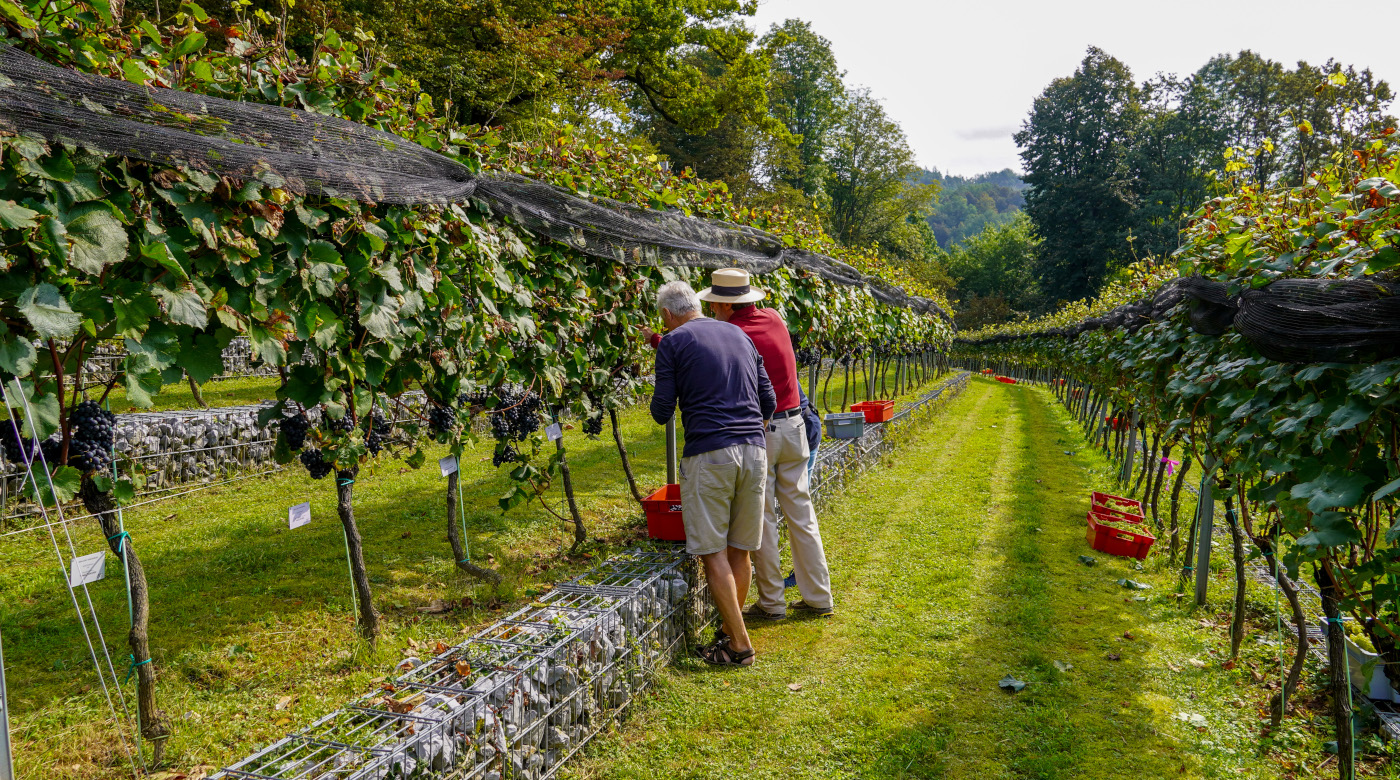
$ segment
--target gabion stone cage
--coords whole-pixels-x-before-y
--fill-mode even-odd
[[[634,549],[613,558],[482,631],[465,642],[427,660],[407,659],[404,672],[374,692],[218,773],[213,778],[256,780],[406,780],[410,778],[453,778],[491,780],[546,780],[634,700],[662,668],[710,622],[712,609],[694,559],[677,548]]]

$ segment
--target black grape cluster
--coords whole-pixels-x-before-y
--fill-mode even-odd
[[[490,415],[493,436],[499,443],[492,464],[498,467],[505,463],[518,462],[522,458],[512,443],[523,441],[540,428],[541,414],[545,406],[543,399],[531,391],[516,392],[501,387],[496,394],[495,412]]]
[[[96,401],[87,400],[78,404],[70,415],[69,465],[81,471],[96,471],[105,469],[111,464],[116,419],[115,415],[102,409]]]
[[[318,480],[327,476],[333,469],[333,464],[325,460],[320,449],[310,449],[302,452],[299,457],[302,464],[306,467],[311,478]]]
[[[306,435],[309,429],[309,420],[303,411],[294,416],[283,418],[280,424],[288,446],[293,451],[299,450],[304,446]]]
[[[600,411],[588,417],[583,421],[583,430],[586,435],[591,436],[595,436],[601,434],[603,427],[603,412]]]
[[[491,395],[487,390],[479,388],[470,393],[459,394],[458,401],[459,406],[470,408],[474,406],[484,406],[489,402]]]
[[[328,415],[322,415],[328,429],[333,433],[349,433],[355,429],[356,421],[353,414],[347,412],[338,420],[333,419]]]
[[[376,455],[382,451],[384,441],[392,434],[393,424],[377,409],[372,409],[370,419],[370,426],[365,438],[365,444],[371,456]]]
[[[497,450],[493,455],[493,466],[498,468],[505,463],[511,463],[519,461],[521,458],[518,452],[514,446],[510,444],[506,444],[503,446],[498,446]]]
[[[503,389],[498,394],[497,410],[491,414],[492,434],[499,441],[523,441],[539,429],[541,420],[540,414],[544,408],[544,400],[530,390],[519,394]]]
[[[434,403],[429,407],[428,418],[430,430],[436,433],[446,433],[451,431],[456,423],[456,415],[450,408]]]
[[[795,350],[796,361],[799,365],[808,366],[818,364],[821,358],[821,350],[815,347],[803,347]]]
[[[55,436],[41,442],[39,448],[35,448],[33,440],[18,435],[9,420],[0,420],[0,445],[3,449],[6,460],[15,464],[23,464],[26,460],[26,454],[38,464],[41,453],[44,461],[52,466],[57,463],[62,449],[61,438]]]

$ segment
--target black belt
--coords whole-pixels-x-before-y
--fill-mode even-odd
[[[802,407],[800,406],[784,411],[775,413],[771,419],[786,419],[798,415],[802,413]]]

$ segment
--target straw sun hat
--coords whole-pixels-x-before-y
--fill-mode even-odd
[[[712,271],[712,287],[699,293],[699,299],[705,302],[738,304],[754,302],[762,299],[767,295],[762,289],[751,287],[749,273],[743,269],[727,268]]]

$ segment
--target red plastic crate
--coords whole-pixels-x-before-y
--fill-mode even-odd
[[[1097,522],[1094,513],[1090,512],[1086,514],[1087,526],[1086,540],[1094,550],[1112,555],[1145,559],[1156,540],[1153,536],[1107,525],[1102,525]]]
[[[1009,384],[1017,384],[1017,380],[1013,378],[1004,376],[997,376],[996,380],[1002,383]]]
[[[888,422],[892,419],[894,412],[894,400],[877,400],[856,403],[851,405],[850,410],[862,412],[865,417],[865,422],[872,423]]]
[[[680,486],[676,484],[668,484],[641,501],[646,518],[649,538],[670,541],[686,541],[680,497]]]
[[[1142,522],[1144,518],[1141,502],[1136,500],[1100,492],[1092,492],[1091,497],[1091,512],[1097,513],[1113,519],[1127,520],[1133,522]]]

